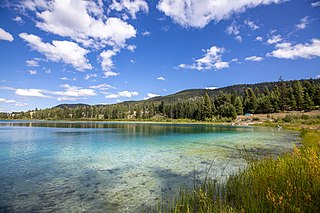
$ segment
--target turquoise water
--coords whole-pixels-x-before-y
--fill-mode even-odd
[[[204,125],[190,125],[90,122],[58,122],[0,121],[0,212],[50,212],[54,211],[65,212],[137,212],[146,207],[157,203],[161,197],[170,197],[177,193],[180,186],[191,186],[196,178],[200,178],[204,176],[206,170],[212,165],[209,176],[223,178],[246,165],[238,150],[244,146],[248,149],[253,148],[259,149],[261,153],[279,153],[287,151],[293,148],[293,143],[298,141],[297,133],[288,131],[269,128],[247,127],[235,127]]]

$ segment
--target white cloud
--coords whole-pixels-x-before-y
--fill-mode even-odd
[[[131,59],[130,62],[130,63],[134,64],[135,62],[135,61]]]
[[[97,74],[90,73],[88,74],[84,77],[85,80],[89,80],[91,78],[96,78],[97,76]]]
[[[263,37],[259,36],[257,36],[255,40],[258,41],[263,41]]]
[[[80,87],[75,86],[71,86],[68,84],[64,84],[60,86],[66,89],[65,90],[62,94],[64,96],[80,97],[85,96],[95,96],[96,94],[94,90],[92,89],[83,89]]]
[[[43,90],[37,89],[17,89],[15,93],[15,94],[19,96],[36,97],[46,98],[50,98],[50,96],[47,96],[43,94],[44,92]]]
[[[59,79],[67,81],[75,81],[78,80],[74,77],[72,78],[62,77]]]
[[[164,82],[165,78],[161,76],[156,78],[158,79],[156,80],[163,80]]]
[[[210,49],[204,50],[205,54],[202,58],[195,60],[195,62],[194,63],[190,65],[186,64],[181,64],[177,67],[179,68],[186,69],[207,70],[212,70],[210,69],[218,70],[229,67],[229,62],[226,62],[222,61],[222,55],[225,51],[224,48],[220,48],[215,46],[212,46]]]
[[[68,37],[74,40],[74,41],[82,43],[84,46],[89,47],[101,48],[107,45],[120,47],[124,46],[126,40],[136,36],[136,31],[133,26],[118,18],[112,17],[106,17],[104,14],[105,6],[103,1],[73,0],[64,1],[62,0],[51,0],[47,1],[41,0],[25,0],[24,3],[25,8],[35,12],[36,16],[36,26],[44,31],[64,37]],[[135,8],[129,8],[133,10]]]
[[[147,93],[147,97],[144,98],[144,100],[145,100],[156,97],[161,96],[159,94],[149,93]]]
[[[301,58],[310,59],[316,57],[320,57],[320,39],[319,39],[313,38],[310,43],[300,44],[293,45],[292,43],[287,42],[278,44],[275,46],[276,50],[272,51],[273,52],[267,54],[267,56],[272,57],[288,59],[294,59]]]
[[[239,30],[240,26],[236,24],[237,23],[233,21],[231,25],[229,25],[226,29],[227,34],[232,35],[237,35],[241,32]]]
[[[26,65],[29,67],[39,67],[38,61],[36,60],[31,59],[33,60],[28,60],[26,61]]]
[[[278,43],[283,40],[282,39],[281,35],[273,35],[272,38],[268,39],[267,42],[269,44],[273,44]]]
[[[135,91],[122,91],[120,92],[116,93],[118,94],[111,94],[111,93],[106,95],[105,98],[111,99],[123,97],[126,98],[133,98],[131,97],[139,95],[139,93]]]
[[[136,46],[134,45],[128,45],[127,48],[129,51],[134,52],[134,51],[136,48]]]
[[[36,75],[37,73],[37,71],[35,70],[30,70],[28,71],[30,75]]]
[[[43,68],[45,71],[45,73],[50,74],[51,73],[51,69],[43,67]]]
[[[105,98],[112,99],[120,97],[118,94],[109,94],[105,96]]]
[[[273,3],[281,3],[287,0],[239,0],[237,1],[231,0],[175,0],[160,0],[157,6],[159,10],[165,13],[165,15],[169,16],[177,23],[185,27],[195,27],[202,28],[212,21],[212,20],[219,21],[223,19],[228,19],[232,15],[238,13],[244,12],[247,8],[253,8],[262,5],[267,5]]]
[[[88,60],[85,56],[89,51],[81,47],[76,43],[68,41],[61,41],[53,40],[51,44],[42,42],[41,38],[35,35],[31,34],[24,33],[20,33],[19,36],[26,41],[31,48],[45,55],[48,60],[55,62],[63,62],[71,65],[76,69],[80,71],[87,69],[92,69],[92,67]]]
[[[101,61],[101,66],[104,72],[105,77],[108,77],[115,76],[119,75],[119,73],[113,72],[112,69],[114,68],[114,64],[112,60],[112,57],[116,55],[118,51],[119,50],[105,50],[107,51],[103,51],[100,55]]]
[[[86,98],[82,98],[72,97],[58,97],[57,100],[60,101],[75,101],[83,99],[87,99]]]
[[[92,89],[106,90],[110,88],[111,89],[115,89],[117,88],[110,85],[103,83],[104,84],[95,85],[88,87]]]
[[[318,79],[320,79],[320,74],[315,77]]]
[[[239,35],[235,37],[236,40],[241,43],[242,41],[242,37]]]
[[[320,1],[318,1],[310,4],[312,5],[310,6],[315,7],[320,7]]]
[[[125,97],[130,98],[134,96],[137,96],[138,94],[139,93],[135,91],[129,92],[131,91],[122,91],[118,93],[120,96],[121,97]]]
[[[15,91],[16,89],[16,88],[4,86],[0,86],[0,89],[4,90]]]
[[[263,58],[258,56],[249,56],[251,57],[246,57],[245,60],[248,61],[253,61],[258,62],[262,60],[263,60]]]
[[[145,12],[147,13],[149,9],[148,6],[147,2],[143,0],[124,0],[116,1],[118,0],[113,0],[111,6],[110,4],[110,9],[118,11],[124,11],[130,14],[133,19],[136,19],[136,12],[137,14],[140,10]]]
[[[151,34],[151,32],[147,31],[143,31],[141,34],[144,36],[150,36]]]
[[[245,24],[250,27],[253,31],[258,29],[261,27],[258,26],[252,21],[248,19],[244,21]]]
[[[13,37],[8,31],[7,33],[4,29],[0,28],[0,40],[5,40],[11,42],[15,39]]]
[[[0,103],[12,104],[13,105],[17,107],[21,107],[26,106],[29,104],[19,102],[15,100],[10,100],[2,98],[0,98]]]
[[[213,87],[205,87],[206,90],[214,90],[219,88],[217,87],[211,86]]]
[[[306,28],[309,23],[309,17],[307,16],[301,19],[300,20],[299,24],[298,24],[295,26],[297,30],[302,30]]]
[[[19,24],[20,24],[24,23],[23,19],[19,16],[16,17],[12,19],[12,20]]]

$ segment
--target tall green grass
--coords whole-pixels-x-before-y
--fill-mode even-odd
[[[230,176],[227,181],[215,180],[207,178],[200,184],[195,184],[193,190],[182,189],[175,199],[165,204],[158,203],[158,212],[257,212],[320,212],[320,131],[303,130],[301,134],[303,138],[302,142],[303,146],[294,148],[292,152],[276,158],[272,157],[261,160],[254,159],[248,154],[246,158],[248,162],[246,169]]]

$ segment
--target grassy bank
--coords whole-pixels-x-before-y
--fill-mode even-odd
[[[200,185],[195,185],[193,190],[182,189],[175,199],[167,204],[159,204],[158,209],[159,212],[320,212],[320,131],[314,130],[302,130],[301,135],[303,139],[301,148],[294,147],[293,153],[286,154],[275,159],[271,157],[261,160],[252,159],[249,155],[245,156],[248,161],[248,165],[245,170],[231,176],[224,184],[218,180],[206,179]]]

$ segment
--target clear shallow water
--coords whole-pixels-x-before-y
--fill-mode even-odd
[[[209,175],[215,177],[226,176],[244,166],[245,162],[239,153],[238,149],[255,147],[261,149],[263,153],[279,153],[287,151],[293,148],[293,143],[297,141],[297,133],[269,128],[247,127],[229,127],[206,125],[143,124],[139,123],[68,122],[0,121],[0,212],[28,212],[32,211],[43,212],[77,212],[81,211],[92,212],[136,212],[147,206],[154,204],[163,196],[169,197],[177,193],[181,185],[190,186],[194,183],[194,176],[203,177],[207,169],[212,165]]]

